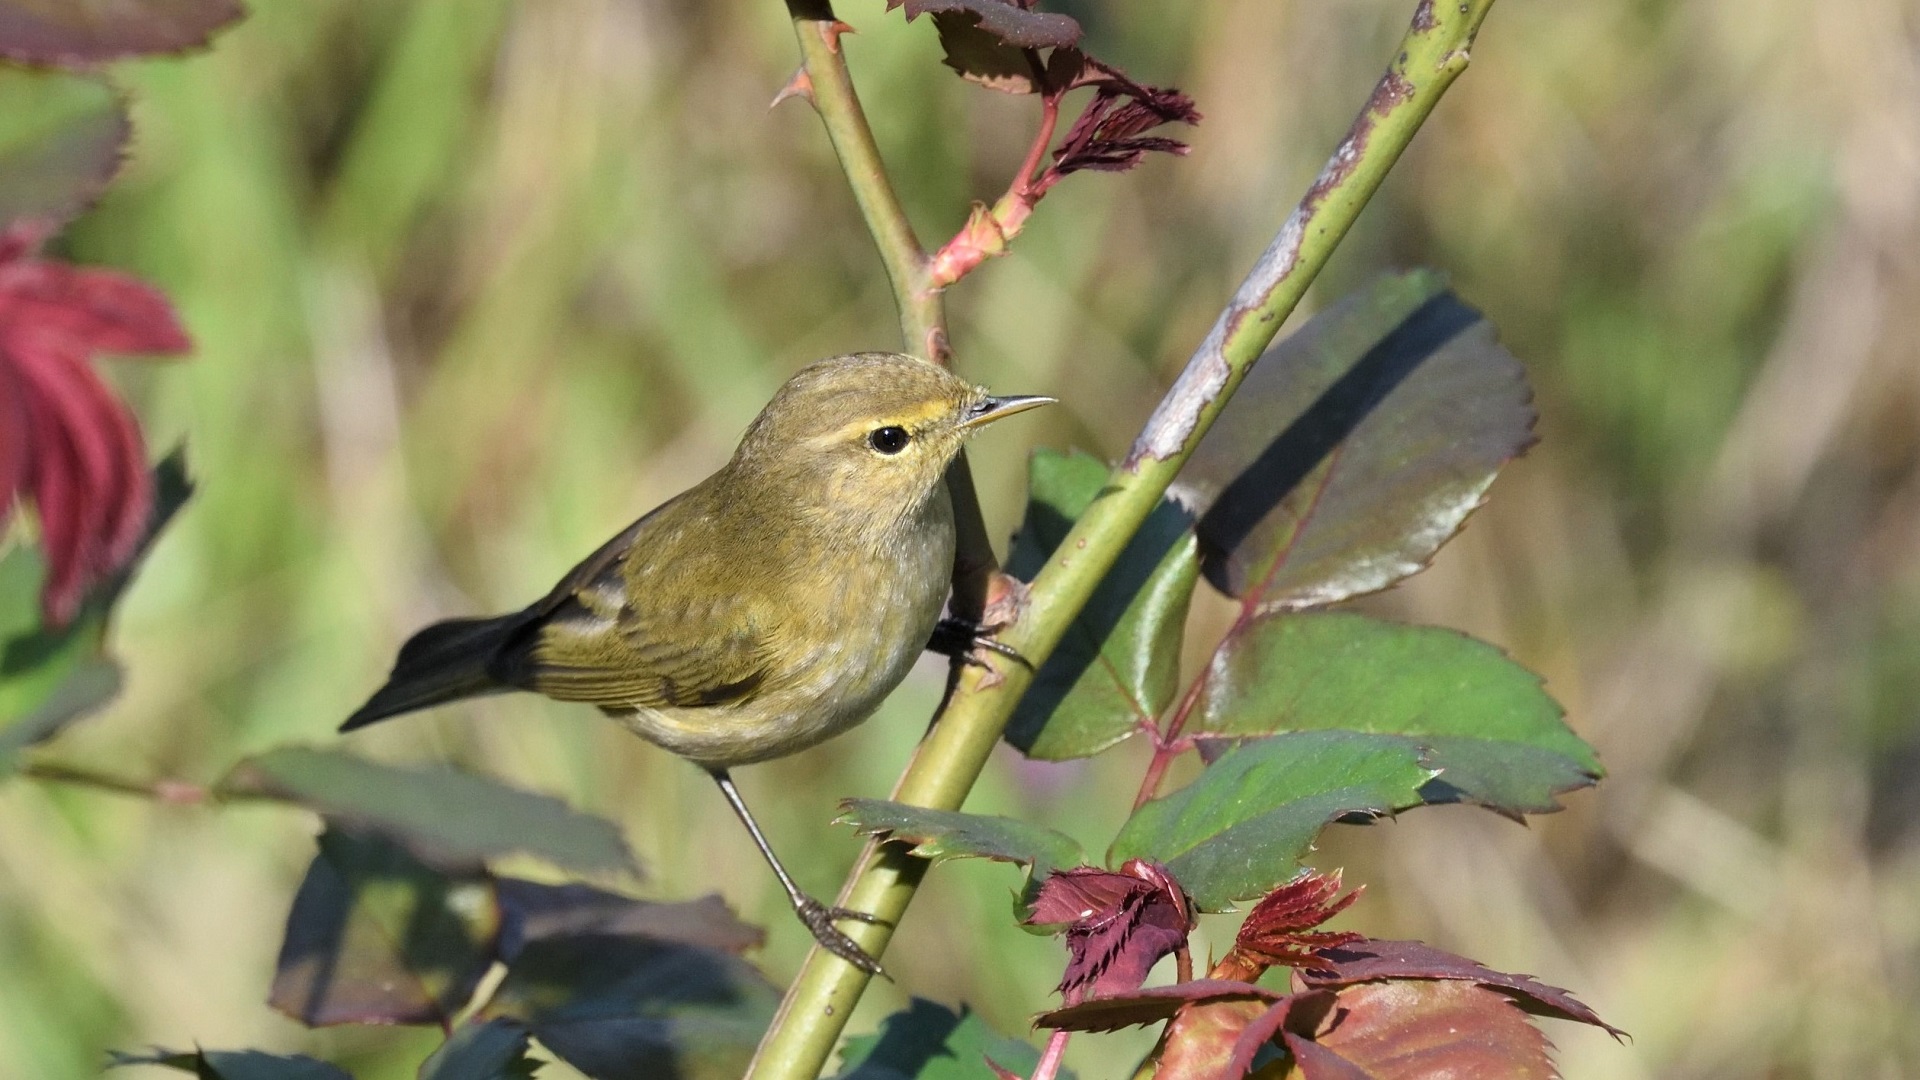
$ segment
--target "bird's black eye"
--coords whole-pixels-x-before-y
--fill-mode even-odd
[[[887,426],[872,431],[868,437],[869,444],[880,453],[888,455],[899,454],[910,442],[910,435],[905,429],[897,426]]]

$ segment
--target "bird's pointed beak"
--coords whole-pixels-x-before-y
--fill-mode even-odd
[[[1012,415],[1042,406],[1056,403],[1056,399],[1045,396],[1007,396],[984,398],[970,408],[959,427],[970,430]]]

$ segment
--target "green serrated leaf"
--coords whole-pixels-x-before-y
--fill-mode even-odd
[[[1232,636],[1216,654],[1193,729],[1197,734],[1234,737],[1335,729],[1410,737],[1427,749],[1427,765],[1439,771],[1427,801],[1469,801],[1513,813],[1557,810],[1556,794],[1593,784],[1602,771],[1593,750],[1566,726],[1562,712],[1535,675],[1492,646],[1450,630],[1390,623],[1351,613],[1261,615]]]
[[[1177,486],[1193,504],[1205,508],[1197,527],[1204,572],[1211,584],[1251,605],[1290,610],[1321,606],[1384,588],[1421,569],[1478,505],[1500,466],[1532,445],[1534,415],[1523,369],[1496,341],[1490,324],[1450,293],[1437,273],[1420,271],[1388,276],[1331,306],[1260,359],[1183,470]]]
[[[1173,502],[1163,501],[1145,521],[1038,673],[1010,719],[1005,738],[1032,758],[1062,760],[1093,755],[1135,734],[1167,707],[1177,690],[1179,651],[1198,566],[1190,516]],[[1027,516],[1008,557],[1007,571],[1029,581],[1099,494],[1108,476],[1108,467],[1089,455],[1041,450],[1032,456]]]
[[[219,796],[267,798],[303,805],[327,817],[392,836],[428,860],[458,863],[518,852],[533,854],[575,871],[637,871],[637,864],[615,824],[574,810],[557,799],[512,788],[486,777],[440,768],[414,768],[381,764],[336,751],[297,746],[278,748],[238,763],[214,789]]]
[[[1123,826],[1109,853],[1110,866],[1138,857],[1163,862],[1202,910],[1223,911],[1234,901],[1261,895],[1295,875],[1300,859],[1326,824],[1347,814],[1385,814],[1421,803],[1420,789],[1432,776],[1417,742],[1402,737],[1319,730],[1275,736],[1231,747],[1186,788],[1141,806]]]
[[[351,1075],[337,1066],[305,1056],[285,1056],[256,1051],[206,1051],[180,1052],[157,1048],[146,1054],[129,1054],[109,1050],[108,1066],[153,1065],[168,1067],[193,1074],[201,1080],[352,1080]]]
[[[13,770],[21,750],[53,736],[66,725],[99,709],[117,694],[120,684],[120,668],[104,651],[110,613],[156,538],[192,493],[181,451],[176,450],[154,468],[154,506],[147,530],[126,566],[94,588],[71,623],[59,628],[42,626],[34,598],[44,568],[38,553],[26,548],[13,549],[0,563],[0,627],[15,628],[0,648],[0,776]]]
[[[423,864],[402,848],[382,838],[331,829],[320,837],[318,852],[291,906],[269,1004],[311,1027],[345,1023],[447,1023],[464,1006],[494,959],[502,921],[491,882],[477,864],[459,873],[446,873]]]
[[[88,75],[8,66],[0,69],[0,228],[28,219],[57,227],[93,202],[118,170],[131,130],[124,101],[104,80]]]
[[[526,1055],[530,1037],[526,1028],[512,1021],[491,1021],[483,1023],[468,1023],[457,1029],[422,1065],[417,1080],[532,1080],[540,1063]]]
[[[914,843],[913,854],[936,861],[953,858],[976,857],[1024,865],[1040,875],[1053,868],[1079,865],[1085,861],[1082,847],[1070,837],[1046,827],[1006,817],[970,814],[911,806],[884,800],[850,798],[842,801],[838,823],[850,824],[863,834],[890,834],[893,838]]]
[[[1029,1075],[1038,1063],[1039,1051],[1026,1042],[997,1034],[976,1015],[964,1009],[959,1012],[917,997],[906,1008],[884,1019],[877,1033],[848,1037],[841,1050],[842,1069],[831,1080],[995,1080],[987,1060],[1018,1075]],[[1069,1080],[1074,1074],[1064,1069],[1056,1075]]]

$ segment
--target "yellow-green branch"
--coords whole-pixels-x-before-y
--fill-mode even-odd
[[[1243,283],[1148,422],[1100,497],[1079,520],[1033,583],[1026,612],[1001,638],[1037,665],[1044,661],[1295,305],[1447,88],[1468,64],[1470,46],[1493,0],[1420,1],[1396,55],[1342,142]],[[974,669],[963,673],[945,709],[898,783],[893,797],[904,803],[951,810],[959,808],[999,739],[1015,704],[1031,682],[1031,672],[1014,664],[990,680]],[[816,947],[808,957],[747,1074],[755,1080],[812,1080],[821,1073],[869,977]],[[846,166],[856,192],[876,186],[891,195],[875,154],[851,159],[842,141],[853,125],[865,130],[832,34],[807,25],[833,16],[818,0],[789,0],[819,108]],[[840,902],[897,925],[927,868],[897,845],[875,844],[840,894]],[[891,936],[890,926],[850,927],[850,934],[876,956]],[[823,93],[818,61],[830,68],[846,92]],[[902,295],[903,324],[913,298]],[[870,135],[846,142],[872,147]],[[875,229],[884,254],[891,242]],[[860,196],[864,211],[874,192]]]

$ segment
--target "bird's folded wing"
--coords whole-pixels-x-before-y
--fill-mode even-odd
[[[778,616],[751,591],[696,590],[697,601],[669,590],[651,591],[646,601],[637,604],[628,599],[618,551],[603,550],[568,577],[569,594],[548,598],[524,677],[532,689],[561,700],[586,702],[610,709],[718,706],[749,699],[764,683],[770,672],[767,630]]]

